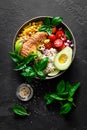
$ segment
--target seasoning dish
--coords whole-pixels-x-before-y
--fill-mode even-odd
[[[31,99],[33,95],[33,90],[31,86],[29,85],[31,84],[27,84],[23,83],[24,84],[19,85],[18,89],[17,87],[16,95],[18,98],[19,99],[22,101],[27,101]]]
[[[72,32],[68,26],[63,22],[61,17],[42,16],[40,16],[29,20],[22,25],[17,32],[14,38],[13,43],[13,52],[14,52],[20,56],[22,57],[19,57],[19,64],[20,65],[13,70],[19,71],[17,70],[22,70],[22,71],[21,75],[28,78],[30,76],[31,76],[30,79],[32,78],[45,79],[51,79],[59,76],[62,74],[69,68],[73,61],[75,56],[76,50],[76,44],[74,36]],[[56,25],[56,20],[59,20],[59,23],[57,24]],[[21,64],[21,62],[23,58],[23,62]],[[33,55],[33,56],[28,57],[30,56],[28,55]],[[22,65],[24,66],[20,67]],[[50,24],[51,22],[51,26]],[[34,55],[34,59],[33,58]],[[39,62],[40,60],[40,64]],[[25,65],[24,63],[25,61]]]

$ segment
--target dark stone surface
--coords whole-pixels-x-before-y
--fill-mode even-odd
[[[0,0],[0,130],[87,130],[87,1],[85,0],[66,0],[19,0]],[[49,81],[38,82],[34,81],[33,85],[34,91],[34,96],[31,100],[30,102],[26,102],[26,103],[19,101],[16,97],[15,93],[18,86],[19,85],[25,81],[21,79],[20,75],[12,70],[14,65],[14,64],[11,60],[8,54],[9,51],[12,51],[12,42],[15,34],[18,28],[26,21],[33,17],[37,16],[41,16],[44,15],[57,16],[61,16],[64,18],[64,22],[69,26],[74,34],[76,39],[77,49],[76,56],[74,61],[70,68],[61,76],[55,79]],[[81,86],[76,95],[76,101],[77,107],[72,110],[69,115],[65,116],[62,116],[58,114],[57,105],[56,106],[52,106],[52,108],[48,109],[45,105],[43,97],[45,93],[55,89],[57,82],[62,79],[69,81],[73,84],[74,84],[79,81],[81,82]],[[28,112],[32,112],[30,116],[25,118],[16,117],[12,112],[12,108],[14,104],[20,104],[27,108]]]

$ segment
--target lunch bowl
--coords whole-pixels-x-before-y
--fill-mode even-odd
[[[48,34],[47,38],[44,43],[47,43],[44,45],[48,46],[46,45],[50,42],[53,43],[56,47],[53,48],[55,49],[53,50],[58,49],[57,46],[60,46],[61,50],[60,48],[58,51],[58,54],[60,51],[61,53],[59,57],[59,53],[58,56],[56,56],[54,64],[53,62],[54,67],[55,65],[58,70],[60,72],[55,71],[51,73],[52,72],[47,73],[45,78],[41,78],[36,76],[35,78],[40,79],[50,79],[55,78],[63,74],[71,65],[75,57],[76,51],[76,43],[75,38],[70,28],[69,28],[63,21],[60,23],[56,26],[52,27],[51,30],[52,33],[54,35],[58,38],[55,39],[54,37],[55,41],[54,42],[51,36],[51,39],[49,35],[52,35],[50,34]],[[17,45],[16,46],[17,42],[17,39],[18,41],[19,37],[23,38],[25,41],[26,43],[27,39],[28,36],[28,40],[31,35],[33,35],[33,33],[31,29],[30,32],[28,27],[32,26],[31,25],[31,23],[34,27],[36,22],[40,22],[40,23],[46,21],[47,18],[48,22],[47,20],[48,24],[47,22],[48,26],[47,24],[48,27],[49,25],[50,24],[48,19],[52,20],[54,17],[50,16],[37,16],[39,17],[35,17],[27,21],[20,27],[16,33],[14,38],[13,41],[13,50],[15,53],[15,48]],[[63,62],[63,59],[65,63],[67,59],[68,58],[70,59],[67,61],[71,63],[64,64],[66,65],[64,66],[62,62]],[[59,45],[61,43],[61,39],[62,39],[64,47],[65,48],[63,48]],[[67,57],[62,51],[66,48],[68,48],[63,52],[67,53]],[[69,49],[71,48],[72,50],[72,55],[70,54]],[[60,65],[59,66],[57,65],[59,64],[59,60],[61,62],[61,66]],[[16,51],[18,51],[18,47],[19,49],[20,47],[21,46],[17,47]],[[55,31],[55,27],[56,27],[56,32],[52,32],[53,31]],[[48,59],[50,56],[51,55],[47,55]],[[49,52],[49,45],[47,49]],[[71,60],[69,57],[69,56],[71,55]],[[67,66],[69,67],[66,67],[66,70],[64,67]],[[44,29],[42,28],[43,29],[40,32],[42,31],[42,33]],[[40,50],[41,52],[45,50]],[[35,30],[34,28],[34,32],[35,34]],[[64,35],[62,34],[63,32],[64,34]],[[53,29],[54,27],[54,30],[52,30]],[[62,65],[63,67],[61,68]],[[57,16],[56,18],[58,18]],[[69,37],[70,35],[70,39]],[[58,63],[56,63],[57,61]],[[57,68],[57,66],[59,67]],[[36,29],[37,31],[37,28]],[[67,32],[64,32],[65,31]],[[20,40],[19,41],[20,43]],[[44,60],[44,57],[43,58]],[[58,58],[60,59],[57,59]],[[70,65],[67,65],[68,64]],[[48,67],[49,69],[49,66]]]

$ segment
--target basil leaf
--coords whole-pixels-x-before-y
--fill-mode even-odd
[[[22,76],[27,77],[32,77],[32,78],[36,76],[36,74],[32,67],[29,67],[25,68],[21,74]]]
[[[18,64],[14,69],[16,71],[21,70],[25,68],[26,68],[26,64],[22,63]]]
[[[13,112],[18,115],[23,116],[28,116],[29,115],[24,107],[19,105],[15,105],[13,108]]]
[[[45,58],[38,62],[34,64],[35,69],[40,71],[44,70],[47,66],[48,62],[48,57],[45,57]]]
[[[39,28],[38,32],[39,30],[39,32],[46,31],[46,29],[49,27],[47,25],[43,25]]]
[[[69,102],[73,102],[73,98],[69,97],[68,100]]]
[[[26,57],[23,62],[17,65],[14,69],[16,71],[21,70],[27,67],[25,66],[30,63],[34,58],[34,55],[30,55]]]
[[[44,21],[44,24],[50,26],[50,18],[48,17],[46,17]]]
[[[25,59],[23,57],[19,55],[14,52],[9,52],[9,54],[11,58],[14,62],[19,63]]]
[[[51,21],[51,25],[54,26],[56,26],[60,24],[61,23],[62,23],[63,18],[61,17],[53,17]]]
[[[49,25],[46,30],[46,31],[50,36],[52,33],[52,29]]]
[[[75,94],[76,90],[80,87],[80,83],[79,81],[76,85],[72,86],[72,87],[69,92],[69,97],[71,97]]]
[[[61,106],[60,110],[60,114],[65,114],[69,113],[72,108],[72,104],[70,103],[65,103],[65,104]]]
[[[60,97],[64,98],[68,98],[68,92],[64,92],[56,94]]]
[[[63,93],[65,90],[65,84],[64,80],[62,80],[58,83],[57,88],[57,93]]]
[[[46,77],[45,73],[41,71],[36,71],[37,74],[39,78],[45,79]]]
[[[52,30],[50,26],[46,25],[42,25],[39,29],[38,31],[40,32],[44,31],[48,33],[49,35],[52,34]]]
[[[45,100],[47,105],[52,103],[52,102],[55,100],[48,95],[50,94],[46,94],[44,97]]]
[[[70,41],[72,38],[72,36],[69,30],[65,29],[64,31],[66,36],[67,36]]]
[[[24,60],[24,64],[26,64],[26,65],[30,63],[34,58],[34,55],[31,55],[27,56]]]
[[[67,81],[65,85],[66,89],[65,91],[68,92],[69,92],[69,91],[72,87],[72,85]]]
[[[61,101],[66,100],[66,98],[59,97],[57,94],[53,93],[49,95],[50,97],[56,100]]]

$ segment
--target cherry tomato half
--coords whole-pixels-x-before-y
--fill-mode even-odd
[[[60,51],[62,50],[66,47],[64,43],[63,45],[58,48],[59,52]]]
[[[56,37],[59,38],[63,37],[65,35],[63,30],[58,30],[56,33]]]
[[[60,39],[58,39],[54,41],[54,46],[58,48],[62,46],[63,45],[63,41]]]
[[[56,40],[56,36],[53,34],[52,34],[48,36],[48,39],[50,39],[50,41],[55,41]]]

